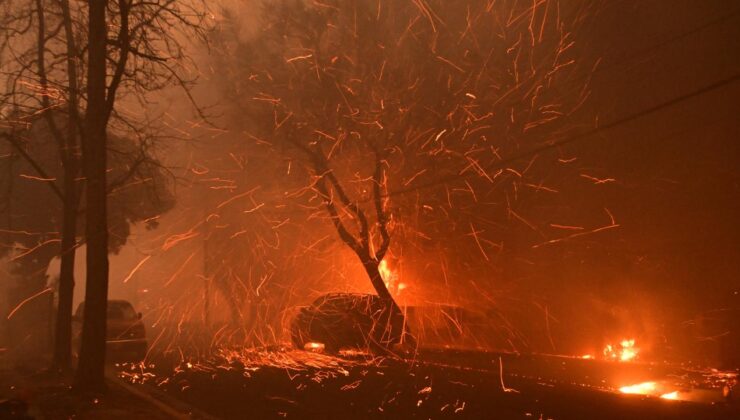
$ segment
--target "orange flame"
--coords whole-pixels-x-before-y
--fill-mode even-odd
[[[614,346],[611,344],[607,344],[603,351],[603,353],[606,358],[618,360],[624,362],[634,360],[637,356],[639,349],[635,345],[635,339],[624,339],[619,344],[619,346]]]

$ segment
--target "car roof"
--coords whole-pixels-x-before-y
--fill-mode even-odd
[[[348,293],[336,292],[334,293],[330,293],[319,296],[314,301],[330,299],[354,298],[371,298],[369,299],[379,298],[378,295],[363,293]]]
[[[126,305],[133,306],[129,301],[125,300],[108,300],[108,305]]]
[[[128,306],[133,307],[133,306],[130,301],[118,299],[116,300],[108,300],[108,306]],[[77,311],[80,311],[84,306],[85,302],[83,301],[77,306]]]
[[[370,301],[375,301],[381,299],[378,295],[363,293],[348,293],[336,292],[322,295],[316,298],[312,301],[312,305],[328,303],[335,302],[350,302],[368,299]]]

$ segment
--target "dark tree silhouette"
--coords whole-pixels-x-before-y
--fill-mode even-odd
[[[88,107],[84,120],[84,126],[82,139],[83,173],[86,178],[86,195],[87,203],[85,236],[88,246],[86,265],[87,276],[80,360],[75,379],[75,385],[78,390],[99,390],[105,388],[104,373],[106,330],[106,316],[108,285],[108,234],[106,197],[107,161],[106,149],[107,139],[107,120],[106,57],[107,25],[105,1],[91,1],[89,5],[87,88]],[[115,89],[111,97],[111,104],[115,97]]]
[[[44,244],[42,249],[12,259],[16,274],[28,280],[24,286],[25,294],[29,295],[43,287],[46,270],[53,254],[59,254],[61,265],[58,281],[59,306],[56,313],[53,367],[57,369],[68,367],[70,354],[70,319],[65,319],[64,314],[71,311],[73,282],[64,282],[65,274],[69,279],[73,274],[75,250],[85,242],[79,240],[82,217],[85,212],[85,202],[78,196],[80,177],[76,176],[72,185],[59,186],[58,179],[66,183],[69,174],[66,164],[59,154],[65,152],[58,149],[46,117],[42,115],[16,119],[15,124],[22,127],[10,132],[0,132],[5,150],[18,157],[13,161],[4,159],[0,165],[9,177],[4,181],[15,186],[5,199],[8,205],[0,209],[8,238],[0,249],[0,257],[18,248],[21,253]],[[108,200],[114,210],[108,217],[112,239],[108,243],[109,252],[117,252],[128,238],[131,224],[150,219],[170,209],[174,202],[167,173],[151,152],[152,142],[146,139],[135,140],[109,134],[111,140],[107,152],[109,163]],[[54,115],[57,127],[65,128],[66,115],[47,110]],[[70,203],[67,193],[71,187],[75,200]],[[21,232],[47,232],[35,234],[21,234]],[[65,240],[71,241],[70,247],[65,247]],[[60,241],[62,251],[56,251]],[[156,227],[151,222],[146,227]],[[64,229],[75,229],[70,233]]]
[[[9,107],[16,111],[15,115],[19,117],[18,112],[28,115],[38,113],[44,117],[53,136],[52,142],[57,145],[63,169],[61,189],[49,183],[64,204],[61,231],[60,255],[61,259],[59,290],[60,295],[55,337],[56,342],[53,360],[53,366],[63,369],[69,365],[71,330],[71,311],[76,241],[76,227],[80,188],[79,181],[79,158],[78,135],[80,120],[77,112],[79,101],[77,65],[75,60],[78,54],[71,17],[69,0],[59,0],[57,17],[50,20],[46,9],[43,1],[36,0],[22,5],[7,2],[2,25],[6,28],[3,45],[7,47],[11,40],[20,45],[31,45],[25,49],[6,48],[12,52],[11,66],[5,66],[9,71],[6,85],[7,89],[0,102],[7,113]],[[68,103],[67,112],[66,130],[61,130],[51,111],[57,104],[52,104],[52,97],[61,92],[55,85],[58,68],[66,65],[67,87],[65,91]],[[47,56],[56,46],[66,52],[64,60],[47,60]],[[33,97],[18,87],[32,80],[38,84],[30,86],[40,94]],[[23,39],[25,34],[31,34],[33,26],[37,29],[35,41]],[[30,158],[20,150],[21,146],[11,137],[6,137],[25,158]],[[64,27],[63,35],[53,36],[60,31],[59,21]],[[53,45],[62,39],[63,45]]]
[[[120,0],[110,3],[102,1],[89,3],[88,18],[87,110],[85,117],[82,141],[83,172],[86,178],[87,210],[86,214],[87,266],[87,279],[80,361],[75,379],[75,387],[81,391],[98,391],[104,388],[104,374],[108,277],[108,248],[106,160],[107,127],[114,111],[118,90],[130,84],[135,92],[156,90],[170,83],[178,84],[189,94],[186,80],[182,79],[174,65],[184,58],[177,28],[184,28],[198,35],[203,33],[205,16],[203,5],[198,2],[183,2],[163,0],[136,3],[129,0]],[[109,69],[113,75],[107,78]],[[112,35],[109,28],[114,28]]]
[[[78,144],[83,146],[82,155],[92,154],[82,168],[89,185],[85,186],[89,203],[86,209],[88,244],[93,254],[88,254],[89,266],[95,273],[87,272],[95,280],[87,285],[90,298],[96,301],[86,313],[90,319],[100,315],[105,319],[105,294],[107,282],[105,255],[108,249],[105,207],[107,190],[112,187],[105,181],[107,147],[105,137],[112,121],[117,131],[133,133],[135,137],[144,137],[150,123],[116,111],[115,103],[118,97],[147,104],[149,93],[170,85],[181,86],[189,98],[193,80],[183,77],[190,62],[185,56],[181,42],[183,31],[200,38],[208,29],[204,3],[167,0],[140,2],[127,0],[74,3],[64,0],[14,0],[3,3],[3,36],[0,40],[0,48],[10,60],[2,62],[7,88],[0,105],[4,115],[44,115],[54,135],[64,167],[64,185],[72,189],[68,195],[58,191],[68,205],[65,209],[64,243],[75,243],[73,223],[78,212],[72,204],[76,201],[80,166]],[[60,308],[56,362],[64,366],[68,357],[69,320],[71,316],[72,265],[75,246],[62,247],[62,274],[60,281]],[[104,356],[98,354],[104,339],[104,329],[95,328],[95,321],[89,321],[90,339],[84,339],[87,347],[97,343],[94,350],[82,352],[95,359],[90,366],[83,364],[85,372],[99,369]],[[49,112],[52,108],[67,113],[66,134],[58,126]],[[91,380],[92,388],[101,384],[100,380]]]

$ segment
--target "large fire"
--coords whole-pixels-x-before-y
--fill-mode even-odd
[[[633,360],[637,357],[639,350],[635,345],[635,339],[624,339],[617,345],[607,344],[604,349],[603,352],[605,358],[624,362]]]

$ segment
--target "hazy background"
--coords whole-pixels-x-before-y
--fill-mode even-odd
[[[404,303],[449,302],[475,307],[497,305],[511,317],[539,351],[574,353],[598,352],[603,342],[630,336],[661,349],[666,347],[666,332],[692,328],[690,322],[700,311],[736,304],[740,281],[740,225],[739,118],[740,83],[735,83],[619,127],[599,132],[570,147],[582,173],[610,181],[599,184],[585,177],[560,189],[560,202],[572,204],[572,222],[585,226],[598,226],[608,220],[606,207],[620,227],[551,246],[519,246],[506,262],[498,260],[475,267],[457,267],[457,248],[444,245],[442,237],[415,249],[414,243],[394,243],[395,269],[407,287],[398,298]],[[131,300],[152,324],[202,318],[207,295],[212,318],[228,318],[227,292],[207,280],[207,272],[219,264],[220,252],[211,251],[226,223],[243,237],[227,252],[230,259],[243,254],[243,263],[255,269],[239,275],[238,287],[251,288],[249,305],[273,305],[276,300],[288,306],[303,304],[322,293],[332,291],[371,291],[360,265],[323,220],[307,220],[303,214],[246,212],[279,189],[280,173],[263,173],[259,161],[270,157],[250,155],[243,146],[248,136],[236,128],[230,104],[221,100],[219,70],[207,49],[191,46],[200,74],[195,98],[207,107],[215,127],[200,124],[181,94],[173,90],[156,99],[163,122],[181,137],[161,146],[157,155],[179,175],[176,208],[159,219],[160,227],[152,232],[136,225],[126,246],[111,258],[110,297]],[[593,124],[614,121],[740,72],[740,4],[727,1],[607,1],[577,41],[585,62],[600,62],[591,84],[592,94],[587,106],[599,117]],[[221,202],[258,185],[266,185],[241,203],[242,220],[213,215]],[[260,24],[247,3],[230,3],[250,25],[245,25],[244,37]],[[84,253],[79,253],[74,307],[84,298]],[[175,244],[175,234],[187,239]]]

